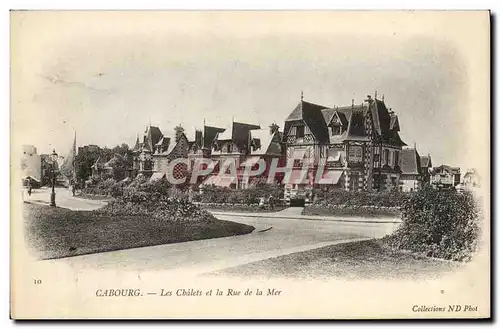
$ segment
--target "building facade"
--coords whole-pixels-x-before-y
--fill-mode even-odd
[[[471,189],[480,187],[480,179],[478,174],[476,170],[474,169],[468,169],[463,178],[463,184],[466,189]]]
[[[461,177],[460,168],[458,167],[453,167],[446,165],[441,165],[441,166],[433,168],[431,172],[430,182],[433,187],[440,189],[445,189],[454,188],[460,184]]]
[[[419,154],[416,148],[407,148],[402,150],[401,155],[401,164],[400,187],[400,191],[405,192],[411,192],[419,190],[424,182],[424,169],[422,165],[422,159]]]
[[[354,105],[354,99],[350,106],[336,107],[328,107],[307,102],[302,99],[285,121],[283,141],[286,149],[287,164],[293,168],[290,181],[287,187],[292,190],[303,189],[306,194],[314,188],[319,188],[324,190],[335,189],[343,189],[348,191],[397,189],[399,185],[401,150],[406,145],[399,136],[400,129],[398,117],[393,111],[387,108],[384,101],[368,95],[362,104]],[[323,179],[320,185],[316,179],[318,164],[324,165]],[[294,179],[302,175],[301,171],[305,163],[309,164],[305,179]]]
[[[42,163],[41,158],[39,154],[37,154],[37,148],[32,145],[23,145],[22,150],[20,162],[21,167],[22,179],[25,180],[30,179],[32,183],[41,184],[42,182]]]
[[[133,156],[133,162],[132,177],[139,175],[143,176],[153,181],[163,178],[167,174],[173,175],[178,179],[187,176],[188,168],[186,164],[179,164],[175,166],[171,173],[168,172],[169,163],[174,160],[179,158],[188,159],[189,141],[184,133],[184,129],[180,125],[174,128],[174,137],[169,137],[163,134],[159,128],[154,126],[149,125],[146,129],[141,142],[138,136],[132,152]]]

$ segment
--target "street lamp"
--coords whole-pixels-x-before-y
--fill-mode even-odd
[[[56,207],[55,198],[55,168],[57,161],[58,155],[55,151],[55,149],[54,149],[51,155],[51,160],[52,182],[52,186],[51,199],[50,206],[55,207]]]

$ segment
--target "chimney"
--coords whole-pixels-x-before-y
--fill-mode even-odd
[[[180,125],[176,126],[174,130],[175,130],[175,142],[177,143],[179,140],[184,131],[184,128],[179,124]]]
[[[202,145],[202,131],[198,130],[196,130],[195,133],[195,144],[201,147]]]
[[[373,100],[371,96],[372,95],[368,95],[366,96],[367,98],[363,101],[366,102],[369,106],[373,101]]]
[[[275,123],[273,123],[269,126],[270,130],[270,134],[272,134],[278,131],[279,130],[279,126]]]

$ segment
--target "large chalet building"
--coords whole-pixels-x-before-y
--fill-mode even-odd
[[[243,175],[245,166],[254,166],[261,157],[266,163],[270,163],[275,158],[284,159],[284,154],[281,142],[282,135],[278,130],[278,126],[274,124],[270,126],[269,130],[261,129],[258,125],[236,122],[232,122],[228,128],[223,128],[204,125],[203,130],[196,130],[193,139],[189,140],[180,124],[175,128],[174,137],[165,136],[158,127],[149,125],[146,129],[141,140],[138,136],[132,152],[134,156],[133,177],[143,176],[151,180],[162,179],[167,173],[168,164],[175,159],[182,158],[188,158],[187,167],[179,169],[180,163],[174,169],[174,175],[187,177],[197,159],[205,158],[213,160],[215,164],[211,167],[212,173],[206,177],[201,177],[194,185],[210,185],[233,188],[245,188],[267,180],[267,171],[257,177],[248,178]],[[233,160],[237,170],[237,177],[233,179],[220,177],[219,173],[221,164],[225,163],[225,160]]]
[[[287,164],[293,167],[289,189],[296,190],[301,188],[307,191],[317,188],[325,190],[334,189],[355,190],[375,190],[398,189],[401,170],[400,165],[400,156],[402,147],[406,145],[399,136],[400,127],[398,117],[392,110],[387,108],[384,101],[368,95],[362,104],[354,104],[354,99],[351,105],[339,107],[328,107],[304,101],[302,97],[300,102],[285,121],[283,141],[286,149],[286,155],[288,162],[294,160],[293,164]],[[319,163],[326,165],[323,176],[329,178],[325,184],[319,184],[314,180]],[[305,180],[295,180],[301,184],[294,184],[294,178],[299,176],[305,160],[314,164],[309,166],[308,173]]]

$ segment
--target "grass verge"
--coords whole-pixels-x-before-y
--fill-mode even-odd
[[[92,253],[158,245],[247,234],[255,230],[252,226],[221,220],[177,222],[166,220],[154,220],[146,216],[116,216],[106,215],[93,211],[72,211],[67,209],[31,204],[24,204],[24,218],[26,242],[35,256],[40,259],[52,259]]]
[[[348,280],[371,279],[427,279],[447,273],[463,265],[462,263],[438,260],[407,252],[390,249],[379,240],[369,240],[357,242],[340,244],[287,255],[247,264],[223,270],[215,274],[245,277],[289,278],[300,279],[310,278],[321,279],[337,279]]]

